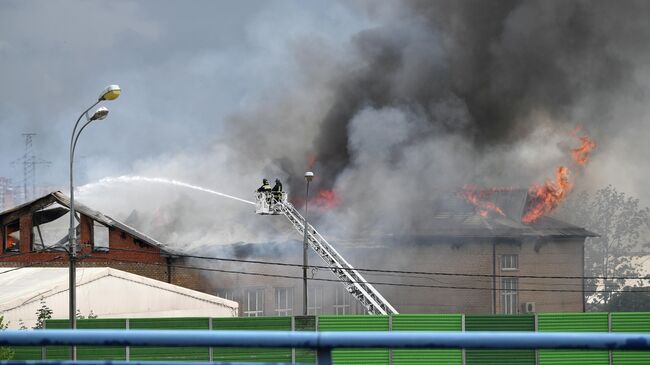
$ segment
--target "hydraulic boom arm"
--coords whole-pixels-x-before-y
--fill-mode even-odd
[[[362,275],[349,264],[311,225],[308,225],[308,232],[307,238],[309,246],[323,259],[333,273],[346,285],[346,289],[363,305],[370,314],[398,314],[394,307],[369,283],[364,279]],[[304,219],[293,205],[284,199],[276,205],[280,208],[282,213],[293,225],[300,234],[304,236]]]

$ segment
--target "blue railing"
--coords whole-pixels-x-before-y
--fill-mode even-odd
[[[57,345],[124,346],[164,346],[175,347],[196,346],[219,347],[309,348],[317,350],[317,361],[319,365],[328,365],[332,363],[331,350],[339,348],[400,348],[405,349],[442,348],[491,349],[565,349],[650,350],[650,334],[596,333],[550,333],[528,332],[312,332],[266,331],[142,330],[129,331],[117,330],[31,330],[25,331],[8,330],[0,332],[0,346],[53,346]],[[163,364],[160,362],[84,361],[5,361],[1,364],[144,364]],[[173,364],[184,364],[179,361]]]

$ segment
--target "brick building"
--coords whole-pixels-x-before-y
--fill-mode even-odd
[[[526,225],[521,220],[527,201],[527,193],[523,189],[496,193],[492,198],[503,209],[504,214],[482,214],[471,205],[454,196],[430,203],[431,210],[407,233],[387,235],[362,234],[355,238],[337,238],[327,232],[321,232],[329,241],[401,313],[465,313],[469,314],[584,311],[584,244],[586,238],[595,235],[582,228],[545,216]],[[239,263],[221,264],[224,268],[236,271],[266,273],[274,276],[220,274],[216,291],[219,296],[239,302],[241,316],[303,314],[302,268]],[[326,268],[309,272],[308,306],[308,314],[346,314],[363,313],[363,309]],[[239,259],[302,264],[302,243],[297,234],[296,241],[270,244],[236,244],[222,253]],[[312,251],[308,262],[314,265],[325,265]],[[363,268],[402,271],[401,273],[364,271]],[[439,273],[435,275],[425,275],[417,272]]]
[[[172,250],[154,239],[108,216],[75,202],[77,243],[81,246],[78,252],[78,267],[109,267],[196,290],[205,291],[206,287],[198,272],[176,267],[184,265],[184,259]],[[2,236],[2,247],[0,251],[0,266],[6,267],[25,266],[69,266],[67,250],[69,219],[69,197],[58,191],[40,197],[36,199],[0,213],[0,221]]]
[[[586,238],[595,235],[582,228],[546,216],[530,224],[520,222],[528,198],[525,191],[507,191],[493,197],[506,214],[480,214],[474,207],[455,197],[441,201],[430,202],[431,209],[409,232],[379,235],[360,233],[358,237],[335,237],[336,232],[321,232],[337,250],[371,282],[400,313],[503,313],[584,311],[584,244]],[[220,272],[201,272],[177,266],[193,266],[181,254],[128,226],[80,204],[75,204],[78,217],[77,234],[81,247],[79,267],[106,266],[209,293],[238,302],[241,316],[302,315],[302,247],[301,236],[290,242],[256,244],[242,243],[220,248],[214,255],[238,259],[288,263],[297,266],[264,265],[241,262],[217,261],[212,264]],[[67,266],[66,254],[69,199],[59,191],[0,213],[3,239],[0,266]],[[316,267],[309,271],[308,314],[362,314],[364,310],[329,270]],[[310,252],[309,261],[312,265],[325,265],[314,252]],[[291,225],[277,216],[282,229],[292,230]],[[377,269],[402,272],[374,272],[361,269]]]

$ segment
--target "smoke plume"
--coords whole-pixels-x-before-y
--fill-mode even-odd
[[[343,5],[340,30],[298,29],[269,56],[278,67],[277,79],[259,91],[256,98],[225,117],[222,132],[210,153],[142,161],[133,170],[141,175],[166,177],[223,187],[226,193],[247,197],[263,177],[282,179],[293,197],[300,198],[304,191],[303,172],[309,169],[315,171],[314,191],[333,189],[342,203],[335,209],[317,214],[325,228],[344,236],[379,229],[394,233],[411,229],[429,214],[434,196],[453,193],[466,184],[524,187],[550,177],[572,142],[571,131],[580,126],[598,142],[603,165],[614,171],[621,168],[611,162],[623,153],[619,140],[628,137],[638,141],[649,133],[643,125],[648,116],[646,88],[648,79],[650,27],[644,16],[650,12],[648,1],[498,1],[417,1],[383,2],[369,1]],[[201,241],[233,242],[221,234],[243,215],[219,211],[220,228],[209,224],[207,231],[216,233]],[[576,184],[587,188],[608,181],[604,174],[587,169]],[[259,29],[270,27],[271,18],[260,20]],[[630,131],[643,130],[636,138]],[[172,206],[174,212],[184,207]]]

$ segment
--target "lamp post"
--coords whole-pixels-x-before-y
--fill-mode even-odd
[[[304,215],[304,228],[303,251],[303,315],[308,315],[308,298],[307,273],[307,268],[308,260],[307,256],[308,250],[308,205],[309,189],[309,185],[314,176],[313,172],[307,171],[304,176],[306,180],[305,210]]]
[[[118,85],[110,85],[102,91],[97,101],[81,113],[74,126],[70,142],[69,160],[70,184],[70,203],[69,210],[70,216],[69,239],[69,320],[71,329],[76,329],[76,267],[77,253],[76,238],[75,219],[74,196],[73,169],[74,153],[79,136],[85,127],[92,122],[96,120],[102,120],[106,118],[108,114],[108,109],[104,107],[98,108],[91,116],[87,115],[89,111],[101,102],[107,100],[116,100],[122,91]],[[76,347],[71,347],[71,356],[72,360],[76,360]],[[81,120],[85,115],[86,121],[77,133],[77,128]]]

